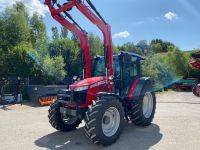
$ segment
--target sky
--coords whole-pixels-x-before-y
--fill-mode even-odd
[[[121,45],[127,42],[132,42],[136,43],[141,40],[146,40],[149,42],[153,39],[159,38],[173,43],[181,49],[184,50],[191,50],[195,48],[200,48],[200,0],[123,0],[119,1],[113,0],[91,0],[105,20],[111,25],[112,31],[113,43],[117,45]],[[47,7],[45,7],[42,0],[0,0],[0,12],[6,7],[10,7],[17,1],[23,1],[27,9],[30,16],[36,12],[43,16],[45,23],[47,26],[48,35],[51,36],[51,27],[56,26],[60,28],[60,25],[51,17]],[[79,12],[75,8],[70,12],[73,17],[81,26],[84,29],[88,32],[92,32],[97,35],[103,38],[101,33],[96,26],[91,23]],[[64,0],[60,0],[61,4]]]

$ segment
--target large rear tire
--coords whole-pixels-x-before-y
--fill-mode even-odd
[[[130,117],[133,123],[138,126],[146,126],[150,125],[153,119],[155,114],[156,104],[156,99],[154,91],[152,91],[153,88],[150,82],[148,82],[144,87],[142,90],[141,94],[138,101],[137,101],[133,104],[132,111],[132,115]]]
[[[48,116],[50,124],[56,129],[60,131],[66,131],[64,132],[74,130],[78,127],[81,122],[81,119],[77,118],[79,117],[67,116],[62,116],[62,114],[60,112],[60,108],[62,105],[61,103],[57,102],[56,102],[51,105],[50,104],[49,114]]]
[[[124,110],[121,103],[119,101],[112,97],[104,97],[97,101],[93,101],[93,103],[91,107],[86,113],[85,118],[85,131],[86,135],[93,143],[97,144],[101,144],[104,146],[110,145],[116,141],[119,137],[123,129],[124,125]]]

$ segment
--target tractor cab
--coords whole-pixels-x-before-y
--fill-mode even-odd
[[[143,57],[139,55],[134,53],[121,51],[118,55],[114,55],[113,58],[114,77],[115,89],[115,94],[116,92],[119,96],[123,96],[127,95],[128,92],[133,81],[137,78],[141,76],[141,60],[145,60],[144,59]],[[103,56],[97,56],[93,59],[92,66],[93,64],[92,71],[92,75],[95,77],[101,76],[105,76],[105,61]]]

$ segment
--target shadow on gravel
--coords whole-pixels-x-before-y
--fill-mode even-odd
[[[190,89],[173,89],[174,92],[179,92],[182,93],[180,92],[192,93],[192,90]]]
[[[8,111],[9,110],[15,110],[19,108],[29,108],[30,107],[35,108],[48,107],[50,106],[40,106],[39,103],[33,102],[26,102],[21,105],[20,103],[12,104],[8,104],[0,105],[0,110]]]
[[[25,105],[29,107],[33,107],[36,108],[43,107],[39,104],[39,100],[38,102],[36,101],[34,102],[24,102],[23,105]],[[44,107],[45,107],[45,106],[44,105]]]
[[[199,105],[200,103],[200,102],[183,102],[185,101],[181,102],[179,102],[173,101],[175,102],[167,101],[169,102],[162,101],[164,102],[156,102],[159,103],[167,103],[165,104],[169,103],[170,105],[170,103],[174,104],[172,103],[177,104],[194,104],[195,106],[195,104]]]
[[[0,105],[0,109],[1,109],[5,111],[11,110],[9,107],[9,105]]]
[[[66,133],[58,131],[44,136],[35,141],[35,144],[39,147],[46,148],[49,150],[91,150],[96,149],[96,150],[100,149],[111,150],[129,150],[133,149],[138,150],[147,150],[154,146],[156,144],[161,140],[163,135],[160,133],[160,129],[158,125],[154,124],[150,126],[145,128],[143,127],[137,127],[131,124],[127,124],[121,136],[117,141],[116,143],[110,146],[106,147],[99,146],[92,143],[91,143],[87,137],[85,137],[83,128],[78,128],[80,129],[70,132]]]

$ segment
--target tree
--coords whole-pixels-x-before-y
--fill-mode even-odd
[[[133,52],[139,54],[143,54],[141,50],[134,45],[134,43],[129,42],[127,43],[126,43],[119,47],[120,50],[124,51]]]
[[[7,8],[3,14],[2,18],[5,22],[3,29],[4,30],[4,34],[3,39],[5,43],[6,47],[3,48],[11,48],[20,44],[23,43],[29,44],[31,39],[30,34],[30,30],[28,20],[28,16],[24,6],[22,2],[19,2],[15,4],[13,8],[9,9]]]
[[[4,48],[5,50],[7,47],[8,42],[4,40],[6,39],[5,36],[6,36],[5,31],[5,27],[6,23],[3,17],[0,17],[0,36],[1,34],[0,39],[0,47],[2,52]]]
[[[155,87],[156,89],[160,89],[164,87],[166,87],[172,83],[175,78],[173,74],[170,70],[169,66],[163,61],[163,58],[157,55],[151,55],[147,57],[146,58],[143,62],[142,67],[142,72],[144,76],[148,76],[152,78],[155,82]]]
[[[140,52],[141,50],[144,54],[146,50],[149,54],[150,52],[150,47],[146,40],[142,40],[140,41],[136,44],[136,46],[139,50],[140,48]]]
[[[154,51],[152,52],[158,53],[163,52],[162,47],[163,46],[159,43],[154,43],[152,44],[151,45],[151,49]]]
[[[155,53],[168,52],[169,48],[170,47],[171,47],[175,48],[174,44],[170,43],[171,42],[164,41],[160,39],[155,39],[151,41],[150,46],[151,48]]]
[[[113,51],[113,54],[118,54],[120,50],[118,46],[115,46],[113,43],[112,47]]]
[[[44,59],[42,69],[43,67],[44,74],[47,75],[47,78],[50,82],[55,84],[64,79],[67,74],[65,70],[64,69],[65,66],[63,57],[61,56],[54,57],[50,58],[51,57],[47,56]]]
[[[19,2],[12,7],[13,8],[8,8],[3,12],[1,17],[0,20],[0,26],[1,26],[0,30],[1,34],[0,39],[1,46],[0,51],[0,61],[1,71],[0,76],[28,76],[30,75],[39,74],[39,68],[29,56],[28,53],[32,50],[31,41],[29,22],[28,21],[29,19],[23,3]]]
[[[80,59],[81,61],[80,52],[81,54],[80,48],[77,44],[77,43],[67,38],[63,39],[61,39],[53,41],[49,45],[49,52],[51,57],[55,57],[61,55],[64,59],[65,66],[65,70],[67,71],[69,76],[71,77],[75,75],[79,74],[80,70],[81,70],[80,65]]]
[[[91,57],[98,55],[103,55],[104,51],[103,48],[104,50],[103,46],[103,42],[100,38],[99,36],[95,36],[93,33],[89,33],[89,37],[88,35],[89,39],[89,43],[91,55]]]
[[[48,37],[47,39],[46,27],[43,21],[43,20],[42,16],[37,15],[39,14],[34,14],[30,19],[31,36],[31,41],[34,49],[35,48],[36,48],[40,46],[40,45],[47,44],[47,41]]]
[[[186,58],[183,53],[184,52],[181,52],[178,48],[174,48],[170,50],[167,55],[166,62],[167,64],[174,73],[175,74],[178,76],[187,77],[188,75],[188,62]]]
[[[32,54],[35,55],[35,56],[41,64],[43,62],[43,58],[47,55],[49,55],[48,48],[47,50],[48,39],[46,31],[46,27],[43,21],[43,20],[42,16],[37,15],[39,14],[34,14],[30,19],[31,36],[31,40],[33,47],[34,50],[33,50]]]
[[[27,50],[27,45],[19,45],[21,46],[16,46],[8,53],[0,53],[0,57],[2,57],[2,59],[0,61],[0,67],[1,69],[0,76],[20,76],[24,77],[33,76],[40,76],[41,74],[41,70],[40,66],[37,65],[30,55],[28,55]]]
[[[74,41],[78,46],[80,43],[80,39],[76,36],[77,35],[72,32],[71,40]]]
[[[52,32],[52,39],[54,40],[58,40],[59,39],[59,35],[58,28],[57,27],[53,27],[51,28]]]
[[[68,36],[68,31],[65,27],[61,27],[61,36],[60,34],[61,38],[67,38]]]

